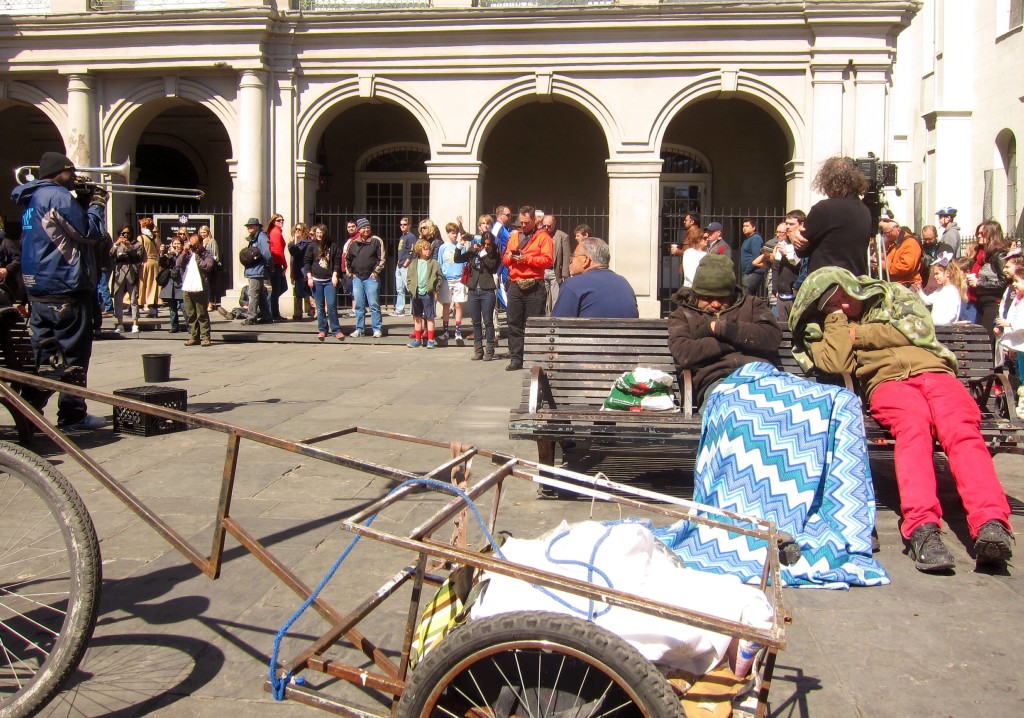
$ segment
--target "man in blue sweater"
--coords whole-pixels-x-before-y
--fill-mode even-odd
[[[557,301],[552,311],[553,317],[609,318],[639,318],[636,296],[627,280],[609,269],[610,251],[607,243],[600,239],[586,238],[581,240],[571,257],[569,268],[571,276],[562,284]]]

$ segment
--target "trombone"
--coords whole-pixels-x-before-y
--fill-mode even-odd
[[[104,167],[76,167],[76,173],[100,175],[101,181],[94,181],[86,177],[76,176],[76,189],[91,191],[91,187],[100,186],[112,194],[159,196],[178,199],[201,200],[205,194],[202,190],[196,189],[118,183],[102,180],[103,175],[130,178],[131,162],[127,159],[119,165]],[[15,169],[15,178],[20,185],[34,179],[39,166],[25,165]]]

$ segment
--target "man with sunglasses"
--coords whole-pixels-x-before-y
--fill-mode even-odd
[[[734,264],[728,256],[709,254],[702,259],[695,273],[692,287],[681,288],[673,298],[677,306],[668,319],[668,344],[678,370],[690,369],[693,373],[695,404],[702,406],[707,392],[741,365],[761,361],[779,365],[778,353],[782,332],[765,300],[749,294],[737,284]]]
[[[570,256],[569,265],[570,277],[564,282],[551,314],[556,317],[609,318],[639,318],[635,293],[626,279],[609,269],[610,251],[606,241],[594,238],[587,238],[580,241],[575,252]]]

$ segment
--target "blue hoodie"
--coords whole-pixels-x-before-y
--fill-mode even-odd
[[[48,179],[30,181],[15,188],[11,195],[12,200],[24,209],[22,220],[22,273],[27,294],[31,297],[61,296],[95,291],[98,276],[93,245],[103,241],[105,226],[105,206],[92,204],[86,211],[66,188]]]

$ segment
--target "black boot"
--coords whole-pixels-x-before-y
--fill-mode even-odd
[[[482,360],[484,357],[484,352],[483,345],[481,341],[474,341],[474,353],[471,360]]]
[[[947,571],[955,567],[955,563],[953,557],[941,541],[940,530],[938,525],[934,523],[925,523],[914,530],[910,539],[911,556],[915,561],[915,565],[918,570],[926,573]]]
[[[495,352],[495,347],[494,343],[489,342],[484,350],[483,355],[483,361],[489,361],[493,360]]]

